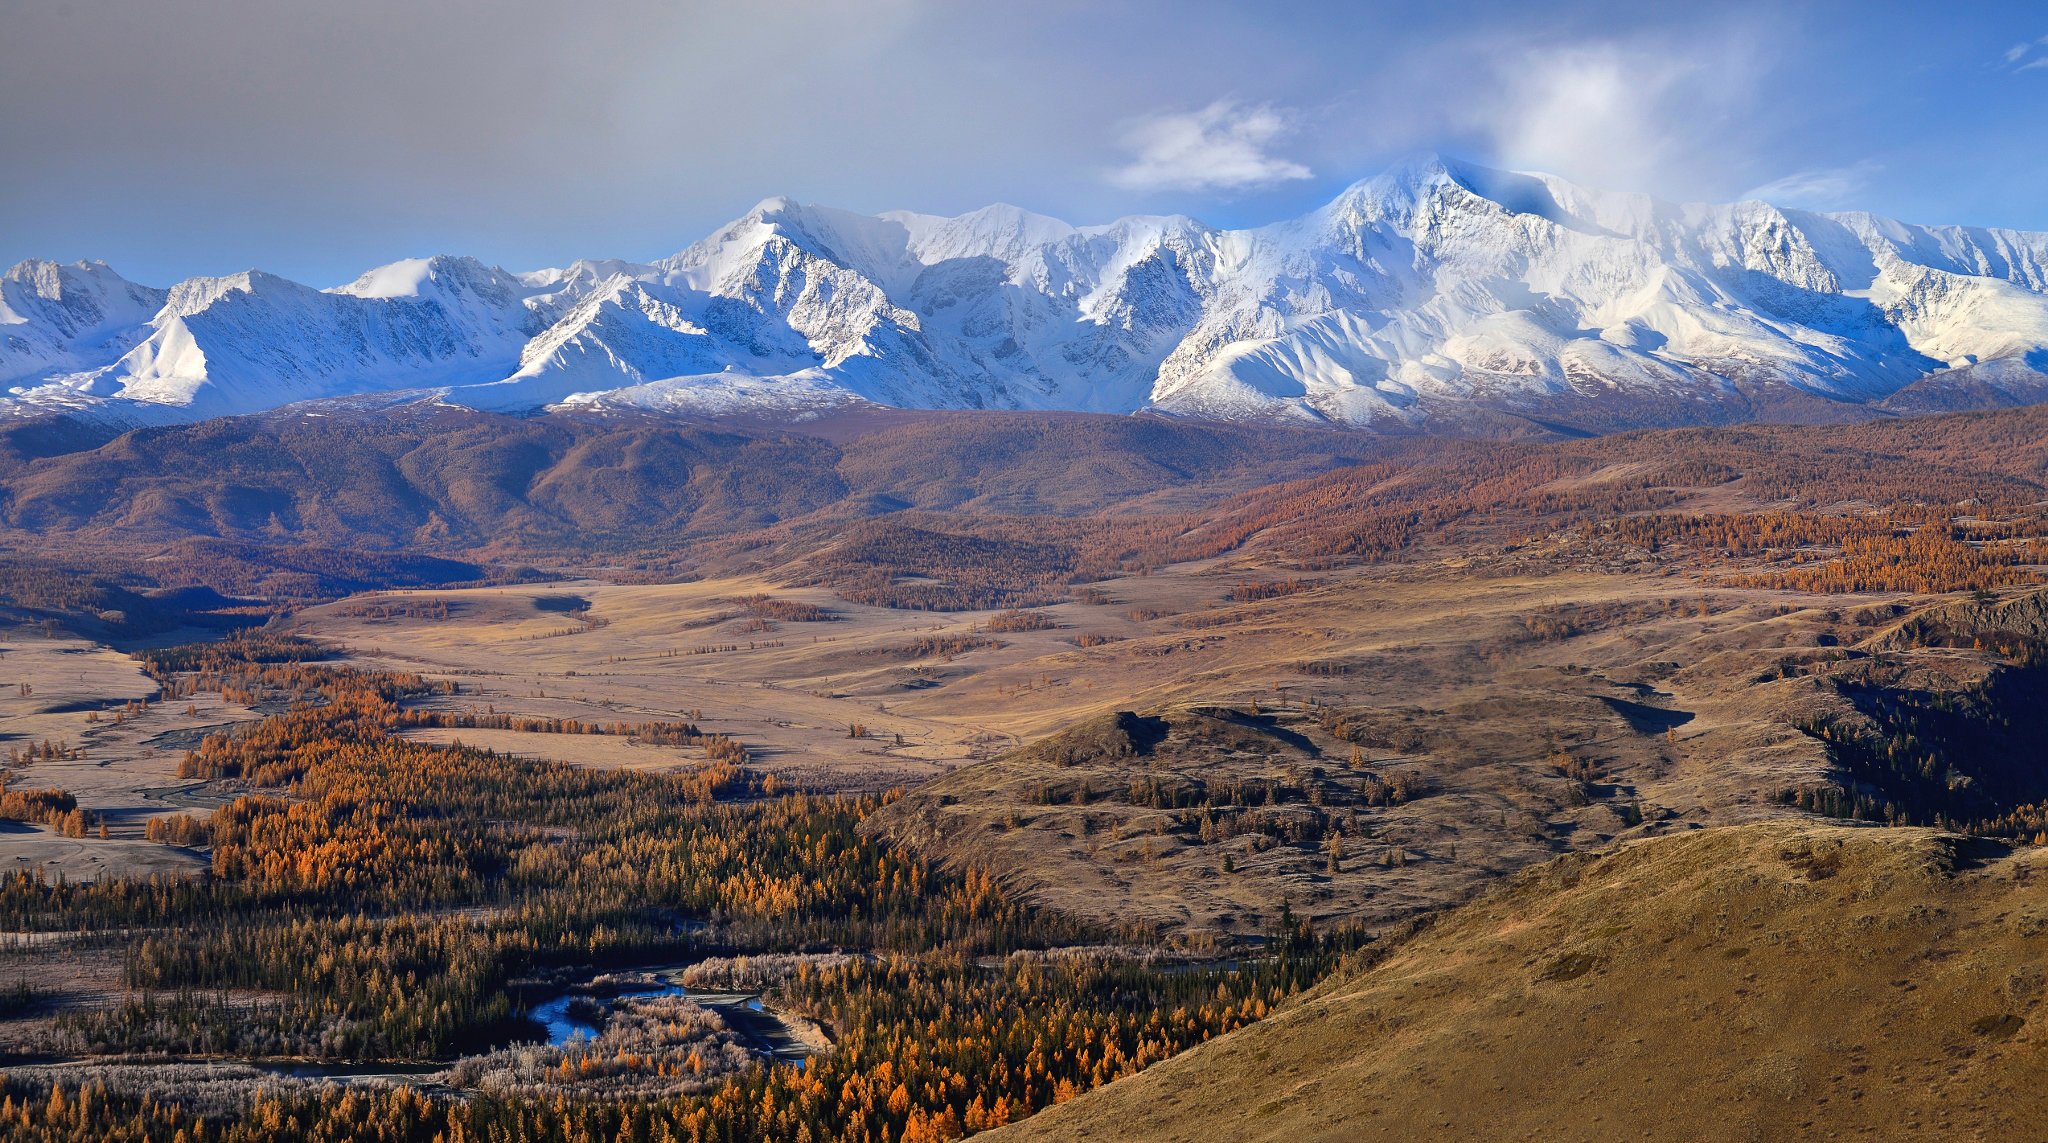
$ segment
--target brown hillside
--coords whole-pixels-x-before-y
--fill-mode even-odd
[[[1445,914],[1369,969],[1328,983],[1282,1013],[1007,1129],[990,1140],[1287,1140],[1537,1139],[2036,1138],[2048,1098],[2038,1082],[2048,1042],[2048,1015],[2039,1010],[2048,973],[2048,854],[1916,829],[1857,828],[1783,822],[1684,832],[1630,843],[1603,857],[1569,856],[1516,877],[1490,896]]]
[[[808,431],[732,428],[653,418],[516,417],[448,408],[406,407],[374,414],[246,417],[136,430],[104,443],[65,421],[0,434],[0,529],[86,540],[158,541],[196,535],[272,542],[292,538],[446,550],[515,545],[547,549],[666,548],[680,538],[754,529],[834,507],[856,514],[920,507],[1031,515],[1080,513],[1147,502],[1188,506],[1356,461],[1376,445],[1374,439],[1336,431],[1250,429],[1108,416],[1001,415],[908,417],[836,443]]]

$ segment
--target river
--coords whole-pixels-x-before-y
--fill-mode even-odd
[[[616,998],[680,995],[717,1012],[736,1033],[740,1035],[757,1054],[776,1061],[802,1066],[810,1052],[784,1019],[766,1007],[759,992],[692,991],[678,981],[680,966],[639,970],[656,977],[661,983],[627,985],[598,995],[591,985],[564,991],[532,1007],[528,1017],[545,1028],[549,1045],[561,1046],[577,1035],[594,1038],[600,1030],[596,1023],[571,1013],[577,999],[590,998],[601,1004]]]
[[[660,983],[633,984],[615,988],[600,986],[597,980],[558,993],[532,1007],[527,1016],[543,1029],[546,1043],[559,1047],[577,1036],[594,1037],[600,1029],[594,1022],[570,1014],[575,1000],[585,998],[600,1004],[627,997],[681,995],[717,1012],[752,1051],[766,1060],[803,1067],[811,1051],[780,1016],[766,1007],[759,993],[692,991],[676,981],[682,965],[636,970],[655,977]],[[10,1072],[166,1065],[245,1069],[286,1078],[341,1082],[405,1083],[428,1089],[444,1089],[438,1079],[454,1061],[363,1062],[260,1058],[202,1057],[142,1058],[109,1056],[20,1056],[0,1068],[0,1074]]]

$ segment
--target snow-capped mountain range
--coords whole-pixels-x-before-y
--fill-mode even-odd
[[[1474,410],[1573,415],[1614,426],[1733,418],[1767,399],[1935,407],[2048,399],[2048,233],[1910,225],[1862,213],[1814,214],[1753,202],[1699,206],[1583,189],[1550,176],[1504,172],[1429,156],[1356,184],[1310,215],[1253,230],[1220,230],[1185,217],[1136,217],[1084,228],[1000,205],[950,219],[902,212],[872,217],[772,198],[679,254],[653,262],[593,261],[520,274],[449,256],[392,263],[325,291],[256,271],[153,288],[128,282],[102,263],[22,262],[0,279],[0,412],[83,411],[144,422],[247,413],[303,401],[391,394],[490,409],[633,408],[796,417],[856,401],[903,407],[1046,409],[1414,427]]]

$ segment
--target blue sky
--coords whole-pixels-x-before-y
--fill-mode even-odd
[[[0,0],[0,265],[26,257],[99,258],[148,283],[257,266],[324,286],[396,257],[459,251],[520,270],[585,257],[653,258],[676,250],[770,194],[871,211],[899,208],[951,214],[1002,200],[1085,224],[1133,212],[1185,212],[1221,225],[1254,225],[1299,213],[1409,152],[1430,151],[1683,200],[1759,196],[1802,207],[1867,209],[1915,221],[2048,228],[2048,5],[2033,3],[1646,4],[1642,3],[941,3],[919,0],[702,5],[660,0],[73,0]]]

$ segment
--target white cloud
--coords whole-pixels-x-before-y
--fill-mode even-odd
[[[1291,117],[1285,110],[1268,105],[1243,105],[1225,98],[1196,111],[1158,114],[1136,122],[1124,138],[1133,153],[1132,161],[1108,175],[1113,185],[1134,190],[1242,190],[1312,177],[1307,166],[1272,153],[1271,147],[1291,132]]]
[[[1488,109],[1486,125],[1500,154],[1518,164],[1569,174],[1609,187],[1643,186],[1669,170],[1674,150],[1684,148],[1698,126],[1717,114],[1715,92],[1725,86],[1697,82],[1704,67],[1726,75],[1740,67],[1708,60],[1703,52],[1674,52],[1663,45],[1610,42],[1519,53],[1501,62],[1504,81],[1497,104]]]
[[[2048,68],[2048,56],[2035,50],[2048,46],[2048,36],[2043,36],[2038,39],[2016,43],[2005,51],[2002,58],[2004,65],[2014,71],[2022,71]]]
[[[1850,205],[1882,168],[1878,163],[1864,161],[1845,167],[1805,170],[1790,174],[1744,192],[1741,198],[1766,201],[1776,205],[1820,209],[1834,209]]]

